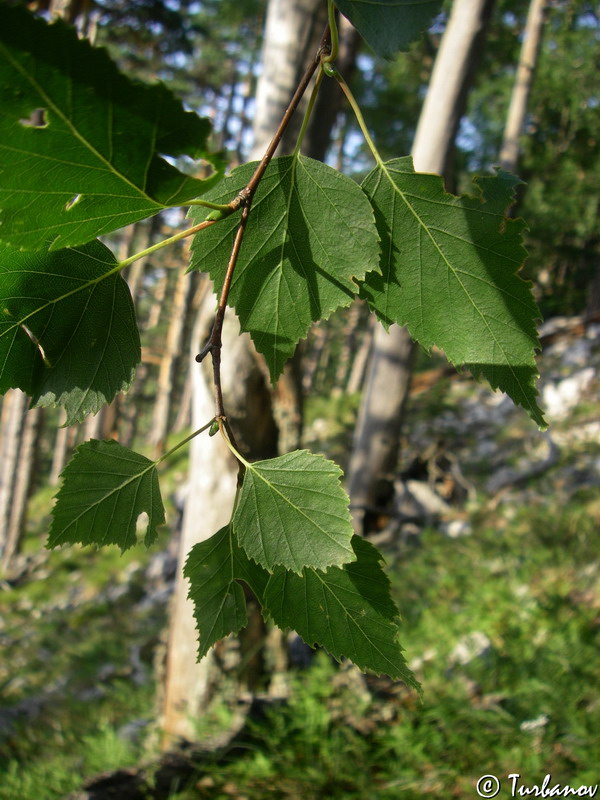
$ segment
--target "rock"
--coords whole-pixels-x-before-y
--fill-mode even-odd
[[[432,518],[450,513],[452,507],[426,482],[414,480],[396,480],[395,485],[394,513],[401,519],[406,520],[429,522]]]
[[[84,791],[74,796],[79,800],[80,796],[86,800],[145,800],[148,796],[148,785],[136,770],[121,769],[111,773],[104,774],[94,778],[84,785]]]
[[[578,371],[565,379],[546,383],[542,392],[543,403],[548,418],[562,419],[579,404],[595,376],[596,371],[592,366]]]
[[[485,657],[491,653],[492,649],[492,645],[491,641],[487,635],[480,631],[476,631],[465,635],[460,639],[451,652],[449,658],[449,666],[461,665],[464,666],[477,659]]]
[[[132,720],[125,724],[118,729],[117,734],[118,737],[123,740],[133,744],[137,744],[141,742],[146,730],[151,723],[150,719],[142,719],[144,718]]]
[[[443,524],[441,527],[443,533],[450,538],[454,539],[472,535],[472,527],[468,520],[462,519],[453,519]]]
[[[532,732],[539,729],[543,728],[548,724],[549,720],[548,715],[542,714],[536,718],[531,720],[523,721],[519,726],[522,731],[527,731]]]
[[[495,494],[504,487],[522,484],[535,477],[539,476],[558,463],[560,455],[559,447],[550,435],[546,434],[542,443],[546,451],[545,457],[533,461],[523,460],[515,467],[504,467],[493,474],[486,484],[485,491],[490,494]]]

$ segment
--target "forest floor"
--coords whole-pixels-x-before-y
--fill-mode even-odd
[[[540,785],[548,773],[552,783],[575,788],[600,784],[600,554],[600,325],[573,334],[573,320],[554,321],[545,326],[546,347],[540,359],[542,403],[548,411],[550,432],[538,432],[521,409],[465,377],[444,376],[412,399],[394,503],[378,518],[374,540],[385,553],[394,592],[403,616],[403,642],[408,662],[423,685],[423,698],[388,679],[362,675],[348,663],[339,668],[323,653],[286,675],[290,695],[285,702],[270,703],[247,723],[243,746],[199,759],[185,789],[171,795],[182,799],[341,798],[474,798],[479,777],[493,774],[504,784],[499,797],[510,797],[509,774],[520,773],[522,786]],[[153,763],[155,666],[160,661],[167,603],[174,567],[171,554],[69,548],[50,553],[42,549],[52,492],[44,488],[33,499],[20,573],[0,583],[0,800],[32,800],[144,796],[132,786],[128,794],[109,794],[93,776],[119,769],[158,798],[157,776],[135,765]],[[313,400],[308,406],[307,445],[344,462],[355,419],[358,398],[339,397]],[[199,724],[199,737],[227,729],[235,712],[222,696]],[[186,475],[183,459],[166,474],[166,497]]]

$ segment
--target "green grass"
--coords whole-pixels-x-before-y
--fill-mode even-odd
[[[417,545],[399,546],[387,555],[390,575],[403,618],[402,642],[425,691],[422,703],[415,693],[384,678],[362,677],[352,667],[339,670],[323,652],[317,655],[310,669],[289,675],[292,690],[289,702],[272,706],[263,720],[252,722],[252,735],[242,756],[238,751],[218,763],[203,763],[196,779],[179,800],[288,798],[293,800],[408,798],[474,798],[474,784],[479,775],[520,772],[530,786],[551,772],[554,781],[575,787],[598,782],[600,711],[600,559],[598,552],[600,505],[597,491],[585,488],[566,501],[548,495],[526,506],[499,503],[494,511],[481,510],[472,515],[473,535],[450,540],[434,530],[425,531]],[[0,800],[57,800],[82,785],[82,777],[139,762],[145,754],[143,736],[132,741],[123,736],[123,726],[132,719],[151,720],[153,712],[152,656],[165,619],[164,612],[131,612],[142,592],[143,549],[134,549],[121,558],[116,549],[69,548],[52,553],[36,579],[0,596],[3,638],[12,642],[0,666],[0,682],[5,710],[39,697],[45,700],[33,718],[19,718],[0,742]],[[198,724],[199,734],[212,737],[231,723],[232,707],[223,695]],[[485,635],[491,644],[484,654],[463,665],[452,658],[457,645],[469,634]],[[149,676],[140,686],[132,680],[130,646],[137,645]],[[136,572],[126,594],[111,602],[106,590],[124,581],[124,568]],[[40,534],[31,533],[26,546],[32,551],[41,544]]]
[[[0,726],[0,800],[55,800],[80,787],[83,777],[134,763],[141,757],[143,741],[123,735],[123,726],[133,720],[150,723],[154,714],[153,654],[166,619],[165,609],[132,609],[143,594],[144,568],[150,557],[143,548],[134,548],[122,556],[117,548],[65,547],[46,554],[46,559],[35,568],[31,578],[11,588],[7,583],[0,592],[0,635],[4,652],[0,665],[1,717],[7,722]],[[24,542],[24,553],[42,554],[48,522],[46,513],[36,514],[36,509],[48,509],[49,492],[43,489],[33,500],[30,526]]]
[[[509,521],[497,513],[479,519],[473,536],[457,540],[446,539],[434,531],[427,531],[419,547],[396,555],[391,575],[404,620],[403,642],[423,684],[424,700],[384,679],[366,678],[367,692],[357,676],[348,681],[322,652],[309,671],[294,675],[290,703],[272,709],[264,722],[254,724],[254,742],[244,757],[213,767],[184,798],[360,798],[474,797],[475,780],[485,772],[505,776],[517,770],[532,784],[551,772],[554,780],[574,786],[597,783],[600,720],[599,599],[600,566],[597,550],[600,503],[585,493],[566,505],[522,509]],[[487,653],[467,664],[453,663],[451,655],[460,639],[473,631],[486,635],[492,644]]]

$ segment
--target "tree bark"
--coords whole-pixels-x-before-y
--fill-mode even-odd
[[[354,514],[355,530],[363,534],[368,531],[372,510],[385,504],[392,491],[390,477],[398,462],[400,433],[410,385],[415,348],[406,329],[393,325],[387,334],[381,325],[377,325],[362,403],[355,435],[348,474],[348,489]],[[446,173],[459,122],[465,108],[468,91],[495,0],[455,0],[435,62],[428,91],[419,120],[412,151],[415,169],[421,172]]]
[[[187,310],[192,298],[194,286],[193,275],[181,269],[178,276],[170,309],[170,318],[164,354],[161,360],[152,420],[152,429],[149,442],[155,447],[155,456],[158,457],[163,451],[169,428],[169,416],[173,395],[175,371],[179,355],[182,351]]]
[[[218,672],[211,652],[200,664],[196,663],[197,635],[192,604],[187,598],[188,586],[183,576],[183,565],[192,546],[208,538],[229,522],[235,496],[237,479],[237,463],[219,436],[210,438],[205,433],[192,441],[190,453],[191,467],[179,549],[180,555],[175,592],[171,610],[171,621],[168,646],[162,726],[166,747],[176,738],[195,739],[194,720],[200,715],[211,694],[211,686]],[[237,432],[242,432],[264,456],[273,454],[276,431],[273,425],[265,426],[264,419],[270,416],[267,391],[250,348],[248,334],[240,335],[237,320],[233,315],[227,315],[223,331],[223,363],[222,374],[225,402],[229,417]],[[192,422],[194,428],[201,427],[215,414],[210,363],[202,370],[195,361],[195,356],[208,334],[214,311],[214,301],[211,293],[203,303],[195,326],[190,364],[193,383],[193,399]]]
[[[520,147],[520,138],[524,125],[529,95],[533,84],[535,69],[540,47],[547,0],[531,0],[524,35],[524,39],[509,108],[500,154],[500,166],[507,171],[515,172],[518,164]]]
[[[42,410],[38,408],[32,408],[24,415],[18,458],[18,464],[14,480],[5,547],[2,556],[2,565],[4,569],[8,569],[14,556],[20,551],[21,540],[25,527],[28,502],[31,491],[42,417]]]
[[[57,429],[54,445],[52,463],[48,482],[50,486],[57,486],[59,482],[60,476],[65,466],[69,449],[69,433],[71,429],[63,426]],[[61,423],[64,423],[66,416],[65,412],[61,411]]]
[[[308,60],[314,54],[315,44],[319,42],[327,21],[327,4],[319,0],[270,0],[267,11],[263,52],[260,77],[257,85],[255,118],[253,127],[254,143],[249,161],[262,157],[290,100],[292,91],[297,85]],[[308,96],[308,92],[285,133],[277,153],[289,153],[294,148]]]
[[[15,491],[19,482],[24,483],[20,475],[22,470],[27,468],[20,458],[20,453],[25,427],[25,421],[28,405],[28,397],[18,389],[11,389],[4,397],[2,413],[2,434],[0,442],[0,554],[5,567],[12,554],[9,549],[14,552],[19,544],[15,541],[13,508],[15,504]],[[9,545],[9,536],[11,540]]]
[[[166,746],[174,737],[194,738],[193,720],[210,700],[213,684],[219,677],[212,650],[199,666],[195,664],[196,630],[181,569],[192,545],[212,535],[230,519],[235,492],[237,466],[218,437],[210,439],[204,434],[193,441],[191,453],[189,495],[186,504],[180,549],[178,578],[172,610],[166,673],[163,722]],[[278,439],[285,449],[298,446],[301,431],[300,388],[297,361],[288,366],[273,396],[267,385],[267,371],[263,359],[258,357],[247,334],[239,336],[239,327],[233,312],[228,312],[223,334],[222,371],[225,407],[241,444],[252,459],[273,457],[278,452]],[[255,141],[249,160],[262,157],[288,104],[307,61],[317,47],[326,24],[326,5],[320,0],[269,0],[261,73],[258,84],[254,129]],[[192,361],[193,387],[193,427],[207,422],[213,416],[212,379]],[[249,633],[240,637],[242,654],[259,651],[264,630],[256,609],[249,608]],[[301,108],[282,142],[281,153],[293,150],[302,117]],[[197,328],[194,353],[198,352],[200,330],[214,311],[215,302],[211,293],[203,302],[202,323]],[[249,683],[256,678],[261,654],[252,656],[246,674]]]

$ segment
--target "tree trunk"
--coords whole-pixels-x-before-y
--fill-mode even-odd
[[[179,398],[179,406],[177,414],[173,424],[173,432],[179,432],[191,426],[192,396],[192,371],[186,370],[183,384]],[[196,282],[196,286],[192,300],[188,307],[187,311],[188,317],[185,324],[186,334],[186,341],[189,343],[192,339],[194,328],[194,322],[197,317],[199,309],[208,292],[212,294],[212,286],[207,276],[203,274],[198,276],[199,280]]]
[[[144,326],[144,330],[152,330],[159,324],[162,313],[164,309],[165,297],[167,296],[169,283],[170,271],[165,269],[162,274],[158,277],[154,292],[154,298],[148,314],[148,317]]]
[[[500,166],[507,171],[515,172],[517,168],[520,148],[520,137],[523,130],[529,96],[533,82],[535,70],[541,39],[547,0],[531,0],[525,30],[523,43],[515,82],[512,93],[500,154]]]
[[[345,392],[350,395],[360,391],[363,385],[372,344],[374,332],[375,319],[371,316],[368,322],[367,327],[362,336],[362,339],[353,361]]]
[[[256,107],[253,131],[254,143],[249,161],[262,157],[276,129],[296,87],[309,59],[315,53],[315,43],[318,45],[327,21],[327,6],[322,0],[270,0],[267,11],[261,72],[256,95]],[[293,151],[307,101],[307,94],[287,128],[277,154]]]
[[[9,543],[9,536],[13,527],[11,522],[15,500],[15,492],[20,472],[25,466],[20,459],[20,452],[25,426],[25,420],[28,404],[28,397],[18,389],[13,389],[6,393],[3,403],[2,416],[2,434],[0,442],[0,553],[3,562],[6,566]],[[17,545],[13,541],[10,546],[14,552]]]
[[[66,463],[69,450],[69,433],[72,429],[63,426],[57,429],[54,445],[52,463],[48,482],[50,486],[57,486],[62,472]],[[65,412],[61,411],[61,423],[64,423],[66,416]]]
[[[18,464],[14,480],[5,547],[2,556],[2,565],[4,569],[8,569],[13,558],[19,551],[22,535],[24,531],[27,515],[27,506],[31,490],[39,438],[40,425],[43,411],[39,408],[33,408],[26,413],[24,417],[18,457]]]
[[[352,366],[352,360],[357,350],[358,331],[364,318],[363,313],[365,305],[356,299],[348,311],[348,316],[343,335],[344,339],[337,362],[333,389],[332,393],[338,396],[344,394],[345,392]]]
[[[348,475],[348,486],[357,533],[367,533],[372,510],[385,504],[392,491],[390,476],[398,462],[400,433],[409,390],[415,348],[406,329],[393,325],[387,334],[381,325],[377,325],[367,379],[354,440]],[[474,71],[478,53],[481,49],[495,0],[455,0],[435,62],[429,87],[419,121],[412,150],[415,170],[445,175],[460,119],[464,111],[468,91]]]
[[[155,447],[155,458],[162,454],[169,429],[169,417],[174,387],[175,370],[178,358],[182,351],[187,310],[193,296],[194,282],[192,274],[181,269],[178,276],[170,309],[170,320],[167,334],[165,350],[161,360],[152,420],[152,429],[149,442]]]
[[[336,123],[344,101],[344,96],[335,80],[325,80],[321,86],[311,121],[303,145],[303,152],[312,158],[323,161],[331,144],[332,131]],[[347,82],[351,81],[356,65],[356,59],[361,41],[360,34],[343,15],[338,15],[338,23],[339,45],[336,66]],[[315,32],[321,34],[323,30],[316,25]],[[314,44],[319,44],[317,39]]]
[[[200,715],[211,694],[211,684],[218,678],[213,674],[217,672],[211,652],[200,664],[196,663],[197,635],[192,605],[187,597],[188,585],[183,576],[183,565],[192,546],[208,538],[229,522],[235,496],[237,479],[237,463],[219,436],[210,438],[204,433],[192,441],[190,454],[191,464],[180,544],[179,566],[171,614],[165,682],[164,709],[162,723],[167,745],[177,736],[192,741],[195,737],[193,720]],[[253,443],[253,457],[267,457],[274,454],[276,435],[274,425],[264,425],[270,416],[268,392],[250,347],[248,334],[240,335],[236,318],[231,314],[226,317],[223,333],[223,357],[222,378],[225,401],[229,417],[237,432]],[[208,335],[214,312],[214,298],[208,294],[199,312],[194,332],[190,366],[193,378],[193,404],[192,421],[194,428],[201,427],[214,415],[214,402],[210,364],[201,369],[193,359]]]
[[[172,610],[165,687],[163,724],[166,745],[174,737],[194,738],[193,719],[206,706],[219,671],[215,666],[213,651],[199,665],[195,665],[196,629],[181,569],[193,544],[212,535],[230,519],[235,492],[237,467],[218,436],[210,439],[205,434],[192,441],[189,492],[186,505],[180,550],[178,578]],[[224,331],[222,376],[226,410],[240,440],[252,459],[271,457],[277,453],[278,438],[288,447],[298,447],[301,428],[301,418],[298,361],[289,365],[272,398],[266,383],[266,368],[262,359],[257,356],[247,334],[238,336],[239,327],[232,312],[228,312]],[[258,83],[254,130],[255,140],[250,160],[262,157],[279,123],[308,60],[316,50],[326,23],[326,5],[320,0],[269,0],[261,74]],[[193,426],[198,426],[209,420],[214,413],[212,397],[212,378],[207,379],[193,362]],[[256,610],[249,608],[249,632],[241,637],[241,653],[254,653],[245,674],[256,676],[257,655],[264,631]],[[301,108],[297,113],[294,125],[287,131],[281,146],[282,153],[293,149],[302,116]],[[210,294],[204,301],[202,314],[212,316],[216,304]],[[273,419],[276,413],[279,430]]]

